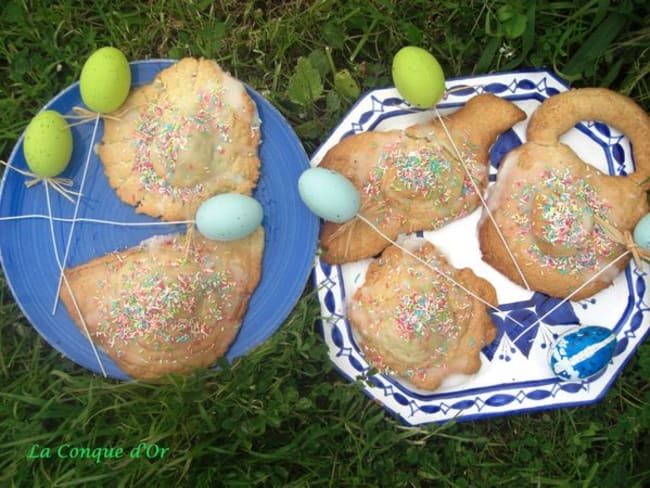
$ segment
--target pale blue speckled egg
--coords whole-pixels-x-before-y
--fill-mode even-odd
[[[343,223],[353,218],[357,213],[360,207],[360,196],[356,188],[346,177],[335,171],[323,168],[314,167],[302,172],[298,182],[298,187],[301,198],[306,205],[313,213],[327,221],[338,223]]]
[[[641,218],[635,227],[633,232],[633,236],[635,243],[645,250],[650,250],[650,214],[646,214],[645,216]]]
[[[212,240],[229,241],[241,239],[249,235],[259,227],[263,219],[263,208],[258,201],[246,195],[235,193],[226,193],[212,197],[201,204],[196,214],[196,225],[199,231],[207,238]]]

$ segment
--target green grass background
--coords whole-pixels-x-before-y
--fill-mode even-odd
[[[650,485],[650,387],[650,345],[643,344],[603,400],[595,405],[456,424],[407,429],[334,371],[313,325],[320,311],[310,284],[290,317],[270,340],[219,372],[201,372],[166,386],[114,382],[94,376],[60,356],[39,337],[23,317],[0,276],[0,486],[389,486],[488,487],[492,486],[639,487]],[[30,118],[56,93],[77,79],[84,61],[98,46],[113,45],[123,50],[129,59],[194,56],[212,57],[269,99],[289,119],[310,153],[352,104],[359,91],[391,85],[390,64],[395,51],[409,43],[427,48],[438,57],[448,77],[533,67],[551,69],[576,86],[608,86],[630,96],[648,110],[650,106],[650,8],[647,1],[422,1],[373,0],[265,1],[32,1],[8,0],[0,5],[0,156],[5,160]],[[131,448],[144,441],[170,448],[164,459],[73,460],[27,458],[32,444],[54,448],[60,445]]]

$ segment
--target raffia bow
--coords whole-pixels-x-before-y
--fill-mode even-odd
[[[631,232],[628,229],[622,232],[612,224],[606,221],[596,214],[594,214],[594,219],[599,226],[604,230],[608,237],[615,242],[624,246],[632,255],[637,267],[641,268],[642,260],[650,260],[650,251],[641,247],[635,242]]]
[[[41,177],[31,172],[17,168],[4,161],[0,160],[0,164],[19,173],[20,174],[31,179],[24,182],[26,187],[30,188],[40,183],[50,184],[53,189],[59,193],[65,198],[74,204],[73,196],[81,197],[81,193],[70,190],[74,184],[73,180],[69,178],[55,177]]]

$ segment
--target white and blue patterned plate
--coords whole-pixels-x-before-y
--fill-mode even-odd
[[[342,374],[352,381],[363,378],[365,393],[410,425],[457,420],[466,420],[594,403],[602,398],[649,331],[647,269],[640,270],[632,263],[614,280],[614,285],[587,300],[565,303],[535,326],[535,321],[561,302],[542,294],[528,292],[510,281],[481,260],[476,229],[481,209],[437,231],[419,234],[439,247],[454,267],[470,267],[475,273],[491,282],[497,290],[501,312],[491,313],[499,332],[496,340],[481,351],[482,367],[476,375],[451,377],[435,392],[423,391],[404,381],[399,381],[383,374],[372,374],[358,346],[358,339],[346,317],[346,301],[363,282],[369,260],[332,267],[317,257],[314,277],[316,282],[323,316],[321,327],[331,360]],[[535,70],[447,80],[447,90],[454,90],[437,106],[442,114],[456,110],[477,93],[490,92],[512,101],[530,115],[545,98],[569,88],[550,72]],[[564,382],[554,376],[548,362],[548,351],[554,340],[576,323],[604,326],[613,331],[618,341],[614,356],[607,368],[596,376],[580,382]],[[404,127],[431,117],[431,113],[415,112],[403,102],[396,90],[392,88],[374,91],[363,96],[311,158],[311,165],[318,165],[329,148],[348,135],[369,130],[385,130]],[[624,175],[633,171],[629,141],[621,133],[601,123],[580,123],[561,138],[580,156],[608,174]],[[490,180],[494,181],[498,164],[504,154],[524,140],[527,121],[523,121],[499,138],[490,152],[491,163]]]

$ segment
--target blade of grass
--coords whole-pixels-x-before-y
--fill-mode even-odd
[[[599,57],[604,53],[616,37],[626,25],[627,18],[624,14],[612,13],[600,24],[599,24],[576,52],[569,60],[560,71],[565,78],[574,80],[583,77],[586,70],[594,65]]]

